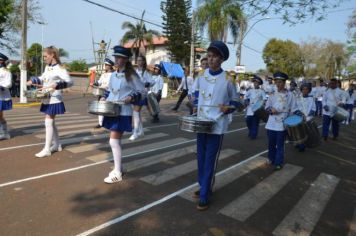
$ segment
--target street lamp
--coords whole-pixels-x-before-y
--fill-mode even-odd
[[[240,27],[240,34],[238,42],[238,46],[236,54],[237,54],[237,64],[238,66],[241,65],[242,46],[244,38],[247,36],[247,35],[252,29],[255,25],[261,21],[271,19],[271,18],[267,16],[267,17],[262,18],[254,22],[245,33],[242,29],[242,27]]]

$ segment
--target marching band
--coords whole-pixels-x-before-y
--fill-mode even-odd
[[[268,141],[268,156],[269,164],[277,171],[283,168],[284,160],[284,150],[286,138],[302,152],[308,147],[313,146],[310,143],[323,137],[325,141],[328,140],[330,122],[332,126],[332,132],[334,139],[338,139],[340,122],[347,124],[353,119],[353,109],[356,97],[354,85],[351,85],[348,91],[342,90],[336,79],[331,79],[327,88],[322,80],[319,86],[309,83],[302,83],[298,89],[297,83],[292,81],[288,90],[285,82],[290,79],[286,73],[277,72],[264,80],[255,74],[251,81],[245,81],[241,84],[235,83],[228,73],[222,69],[222,65],[229,57],[229,51],[225,43],[218,41],[212,41],[207,50],[207,57],[201,60],[203,69],[195,78],[190,78],[187,74],[182,80],[178,90],[184,90],[176,105],[172,110],[176,111],[187,94],[194,114],[179,119],[189,125],[183,129],[197,134],[197,157],[199,190],[192,196],[198,199],[197,210],[206,210],[209,206],[213,189],[215,173],[224,136],[231,121],[231,113],[245,105],[245,114],[248,131],[248,137],[252,140],[257,138],[260,120],[265,121]],[[130,49],[120,46],[114,46],[113,51],[114,62],[109,59],[105,59],[105,71],[95,85],[103,91],[95,108],[90,113],[99,114],[99,120],[96,128],[104,127],[110,131],[110,137],[109,141],[114,161],[114,168],[103,181],[109,184],[121,181],[123,174],[121,161],[122,157],[122,146],[121,142],[124,132],[133,132],[129,139],[133,141],[144,135],[141,114],[142,106],[146,106],[153,118],[152,122],[159,122],[159,103],[161,99],[164,82],[161,73],[161,65],[155,65],[153,75],[147,69],[146,57],[142,56],[137,57],[137,66],[135,70],[130,61],[131,53]],[[37,88],[36,92],[48,95],[42,102],[40,111],[45,114],[45,145],[41,151],[34,156],[41,158],[49,156],[62,149],[55,120],[56,116],[62,114],[66,111],[61,90],[70,87],[73,83],[67,71],[60,63],[58,48],[51,46],[44,49],[43,55],[47,66],[41,76],[32,78],[27,82],[27,86],[33,86]],[[3,112],[12,109],[12,102],[9,90],[11,86],[11,73],[5,68],[8,57],[0,52],[0,140],[10,138]],[[315,125],[315,116],[322,116],[322,135],[320,136]],[[113,114],[105,114],[99,104],[103,105],[106,110],[105,104],[115,104]],[[310,130],[307,125],[314,125]],[[114,64],[117,69],[113,72]]]

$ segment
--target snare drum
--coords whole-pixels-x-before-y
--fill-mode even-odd
[[[346,110],[340,107],[336,107],[335,110],[334,116],[332,118],[337,121],[340,122],[347,120],[349,116],[349,112]]]
[[[102,88],[98,87],[93,87],[92,92],[93,95],[99,97],[104,96],[106,90]]]
[[[305,122],[304,122],[302,116],[292,115],[285,119],[283,123],[287,131],[289,141],[293,143],[291,144],[299,144],[303,143],[307,140],[308,136],[307,134]]]
[[[264,122],[267,122],[269,114],[268,113],[264,108],[264,101],[259,101],[255,103],[254,103],[251,108],[255,115]]]
[[[113,103],[108,101],[90,101],[88,104],[88,113],[97,115],[101,115],[109,117],[116,117],[120,115],[121,107],[121,105],[117,103]]]
[[[179,128],[183,131],[199,133],[210,133],[213,131],[213,127],[215,123],[215,121],[200,117],[196,116],[184,116],[179,118]]]
[[[24,92],[24,94],[26,98],[39,99],[43,99],[48,98],[49,94],[50,93],[46,93],[36,90],[28,90]]]

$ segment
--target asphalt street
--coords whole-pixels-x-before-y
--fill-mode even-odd
[[[57,117],[56,122],[64,149],[47,158],[37,158],[33,155],[40,151],[44,144],[44,116],[39,111],[39,107],[21,107],[5,113],[12,138],[0,142],[0,235],[12,236],[25,235],[207,235],[314,235],[347,236],[356,235],[356,121],[349,125],[341,125],[340,137],[336,140],[322,141],[320,146],[301,153],[290,144],[286,144],[285,165],[281,171],[275,171],[266,164],[267,150],[266,130],[261,123],[257,140],[249,140],[243,114],[235,113],[228,132],[225,136],[218,166],[211,206],[207,211],[196,211],[196,203],[191,194],[197,189],[196,140],[195,134],[179,131],[178,118],[189,112],[183,103],[178,112],[170,111],[176,100],[162,100],[160,122],[152,123],[146,108],[143,109],[145,136],[133,142],[128,140],[130,133],[123,136],[123,165],[125,172],[122,182],[109,185],[102,182],[113,166],[107,130],[93,128],[97,123],[97,117],[87,113],[87,102],[96,98],[75,93],[66,93],[65,98],[67,113]],[[321,118],[316,121],[321,125]]]

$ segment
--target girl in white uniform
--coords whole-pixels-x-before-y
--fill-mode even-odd
[[[131,103],[140,96],[136,93],[144,91],[144,88],[130,61],[129,58],[131,55],[130,49],[125,48],[121,46],[114,46],[114,52],[115,62],[118,68],[111,76],[109,83],[109,93],[107,96],[106,101],[115,102],[125,102],[121,107],[120,115],[116,117],[104,117],[103,126],[110,131],[110,138],[109,143],[111,147],[114,161],[114,168],[104,180],[105,183],[114,183],[122,180],[121,162],[122,154],[121,139],[124,132],[132,132],[132,107]],[[105,98],[101,99],[105,101]]]
[[[145,87],[145,91],[141,94],[142,98],[137,101],[136,100],[134,104],[133,119],[133,124],[134,126],[133,133],[130,137],[129,140],[133,141],[140,137],[144,135],[142,120],[141,113],[142,106],[147,106],[147,93],[150,87],[154,85],[154,82],[151,75],[147,70],[147,65],[146,58],[142,55],[137,58],[137,67],[136,72],[140,78],[140,80],[144,86]]]
[[[49,101],[48,99],[43,100],[41,106],[40,111],[46,114],[45,119],[46,136],[45,145],[41,152],[34,155],[37,157],[42,157],[51,156],[52,152],[61,151],[62,149],[59,141],[58,130],[55,124],[55,119],[56,115],[60,114],[64,114],[66,110],[64,105],[63,100],[61,89],[63,89],[72,86],[72,81],[66,69],[61,66],[58,49],[52,46],[51,46],[44,49],[44,60],[47,65],[44,72],[41,76],[37,78],[33,78],[27,82],[27,85],[34,85],[40,88],[44,92],[48,92],[50,95]]]
[[[6,62],[9,58],[7,56],[1,53],[0,54],[0,140],[5,139],[10,139],[10,136],[7,129],[7,123],[4,117],[4,111],[13,109],[12,108],[12,102],[10,93],[9,89],[12,85],[11,73],[7,70],[6,66]]]
[[[108,91],[109,81],[113,70],[114,62],[107,58],[104,60],[105,71],[100,77],[97,83],[98,87],[104,89],[107,91]],[[99,115],[98,118],[98,125],[94,128],[101,128],[102,126],[103,118],[105,118],[101,115]],[[99,99],[100,101],[100,96]]]

